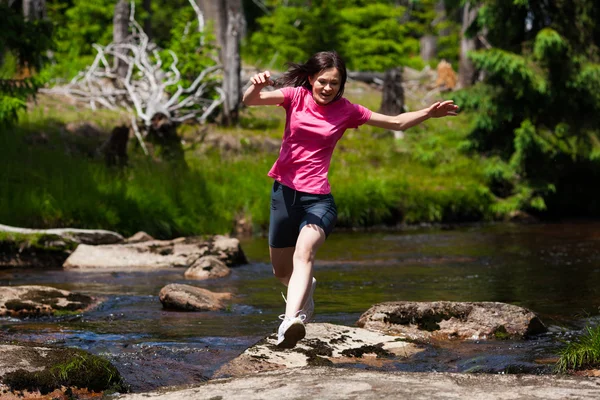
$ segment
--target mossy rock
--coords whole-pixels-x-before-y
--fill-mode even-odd
[[[8,386],[11,391],[38,391],[43,395],[62,388],[73,388],[86,389],[96,392],[127,392],[128,388],[119,372],[108,360],[91,354],[79,349],[50,347],[46,346],[42,347],[27,344],[25,345],[0,345],[0,353],[4,363],[11,363],[10,358],[19,358],[15,365],[22,361],[26,367],[13,370],[5,374],[0,379],[3,384]],[[0,362],[0,372],[4,369]]]
[[[75,241],[55,234],[37,233],[26,234],[0,231],[0,266],[9,266],[7,267],[32,265],[37,266],[61,266],[62,264],[75,249],[79,244]]]
[[[75,293],[50,287],[34,285],[28,286],[0,286],[0,316],[25,317],[69,315],[82,312],[96,305],[99,300],[85,294]]]

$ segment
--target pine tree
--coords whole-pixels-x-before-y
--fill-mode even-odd
[[[597,195],[597,185],[588,185],[600,176],[600,82],[599,34],[600,4],[593,0],[557,1],[531,0],[514,0],[510,2],[498,0],[485,0],[480,2],[480,11],[473,30],[484,33],[491,48],[470,53],[476,68],[485,72],[485,81],[459,96],[458,100],[463,107],[476,111],[471,138],[474,148],[498,159],[497,167],[489,170],[489,184],[499,197],[503,198],[498,207],[516,208],[561,213],[600,214],[600,206],[595,199]]]

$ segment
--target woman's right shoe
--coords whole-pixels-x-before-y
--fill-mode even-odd
[[[281,348],[294,348],[298,341],[304,338],[306,334],[306,330],[304,325],[305,315],[303,313],[297,317],[287,317],[283,314],[278,317],[283,320],[278,330],[278,339],[276,345]]]

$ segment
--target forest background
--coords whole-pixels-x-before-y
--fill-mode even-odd
[[[286,61],[301,62],[317,51],[334,49],[344,57],[351,72],[384,72],[402,66],[405,79],[415,71],[420,84],[413,92],[406,91],[405,110],[421,108],[438,99],[452,98],[462,109],[457,118],[429,121],[404,133],[365,127],[347,132],[334,155],[330,176],[339,212],[338,226],[350,228],[502,220],[532,216],[543,219],[580,217],[593,218],[600,216],[598,180],[600,176],[600,4],[593,0],[445,0],[219,0],[135,0],[137,28],[128,24],[118,37],[117,21],[128,21],[132,6],[128,2],[112,0],[0,0],[0,223],[31,228],[68,227],[112,229],[126,235],[142,230],[158,238],[214,233],[266,232],[270,183],[266,173],[275,160],[284,125],[284,113],[274,108],[243,108],[239,97],[247,82],[234,77],[260,70],[284,71]],[[192,117],[178,122],[175,114],[166,116],[175,141],[151,134],[156,113],[127,106],[93,110],[52,88],[63,88],[96,60],[99,51],[118,41],[140,45],[130,36],[143,29],[151,42],[148,52],[157,77],[171,77],[169,56],[177,55],[178,83],[188,88],[202,72],[211,71],[198,82],[203,98],[184,107]],[[131,126],[132,116],[142,141],[129,132],[126,163],[108,166],[102,151],[117,126]],[[381,105],[381,89],[352,79],[346,97],[377,111]],[[456,88],[436,89],[427,78],[442,59],[450,63],[459,76]],[[162,89],[165,100],[177,96],[177,84]],[[129,79],[143,75],[143,68],[133,67]],[[107,72],[103,84],[118,88]],[[118,9],[128,16],[119,19]]]

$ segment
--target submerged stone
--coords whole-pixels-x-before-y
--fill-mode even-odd
[[[83,311],[94,305],[96,301],[93,297],[58,289],[51,287],[31,285],[32,286],[10,286],[0,287],[0,316],[23,317],[52,315],[63,312],[69,312],[74,313]]]
[[[217,311],[225,308],[225,301],[231,299],[231,293],[215,293],[205,289],[183,284],[170,284],[160,289],[159,298],[164,308],[168,309],[186,311]]]

